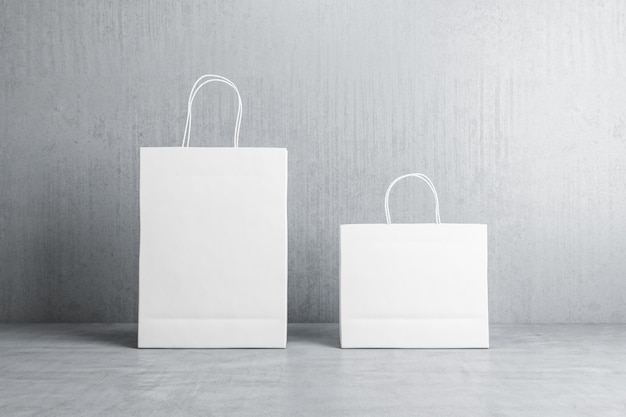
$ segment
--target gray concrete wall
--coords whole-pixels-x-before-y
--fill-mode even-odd
[[[138,147],[143,146],[177,146],[182,138],[187,92],[198,75],[209,72],[225,75],[237,83],[245,100],[241,145],[289,148],[289,320],[330,322],[338,320],[338,228],[341,223],[384,222],[383,194],[390,180],[411,170],[429,174],[439,189],[443,222],[479,222],[489,224],[490,311],[493,322],[626,322],[626,7],[623,1],[455,1],[291,0],[183,1],[13,1],[1,1],[0,26],[0,321],[82,321],[119,322],[136,320],[138,235]],[[235,110],[232,93],[224,86],[200,94],[195,113],[194,144],[230,146]],[[432,221],[433,203],[425,186],[409,181],[397,186],[390,202],[397,221]]]

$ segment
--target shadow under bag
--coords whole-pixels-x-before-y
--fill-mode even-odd
[[[489,348],[487,266],[487,226],[482,224],[444,224],[440,222],[438,197],[433,183],[425,175],[416,173],[402,176],[393,181],[388,188],[385,197],[386,224],[357,224],[341,226],[341,269],[340,320],[342,348]],[[396,182],[407,177],[417,177],[428,184],[436,200],[436,224],[391,224],[388,203],[389,192]]]
[[[238,141],[242,112],[242,101],[236,86],[223,76],[205,75],[194,84],[189,98],[187,122],[182,147],[141,147],[140,190],[141,242],[140,250],[138,347],[143,348],[282,348],[286,347],[287,312],[287,150],[280,148],[239,148]],[[229,85],[236,91],[239,104],[233,148],[189,147],[192,103],[199,89],[212,81]]]

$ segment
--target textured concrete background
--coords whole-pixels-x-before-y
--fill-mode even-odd
[[[383,197],[386,186],[395,176],[415,170],[429,174],[439,189],[442,221],[488,223],[490,252],[490,313],[493,322],[626,322],[626,7],[624,1],[367,1],[363,0],[135,1],[0,1],[0,321],[136,321],[138,234],[138,150],[140,146],[178,146],[182,136],[188,90],[197,76],[209,72],[225,75],[237,83],[245,100],[241,145],[289,148],[289,312],[291,321],[336,321],[338,317],[338,232],[340,223],[384,222]],[[235,112],[232,92],[223,85],[202,93],[196,104],[193,145],[230,146]],[[398,185],[391,199],[392,214],[397,221],[433,221],[433,204],[426,187],[414,180]]]

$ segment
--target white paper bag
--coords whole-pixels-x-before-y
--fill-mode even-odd
[[[488,322],[487,254],[487,226],[480,224],[440,224],[438,194],[430,179],[422,174],[408,174],[398,178],[391,183],[385,196],[386,224],[358,224],[341,226],[341,269],[340,320],[342,348],[485,348],[489,347]],[[416,177],[426,181],[434,194],[436,205],[436,224],[391,224],[388,205],[389,192],[396,182],[405,177]]]
[[[286,346],[287,312],[287,150],[275,148],[238,148],[238,137],[241,118],[241,99],[234,84],[220,76],[204,76],[194,85],[189,99],[187,124],[182,148],[141,148],[140,207],[141,224],[138,347],[146,348],[282,348]],[[232,86],[237,92],[239,103],[234,148],[217,148],[189,147],[192,99],[201,87],[209,82],[221,82]]]

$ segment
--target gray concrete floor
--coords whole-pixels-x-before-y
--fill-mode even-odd
[[[287,350],[136,350],[136,324],[55,324],[51,325],[0,325],[0,416],[7,416],[315,416],[595,416],[626,416],[626,325],[495,325],[491,327],[491,350],[342,350],[338,348],[338,326],[325,324],[294,324],[289,326],[289,341]]]

